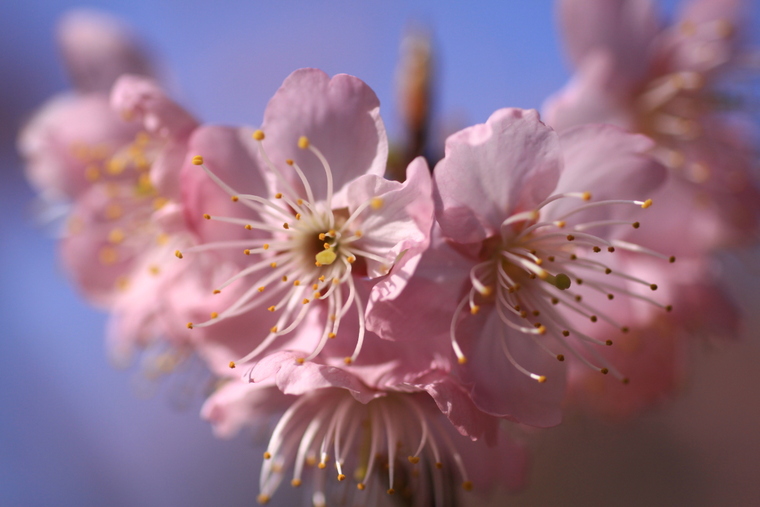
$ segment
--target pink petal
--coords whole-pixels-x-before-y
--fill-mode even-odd
[[[385,128],[379,114],[379,102],[374,92],[360,79],[347,75],[337,75],[331,79],[322,71],[315,69],[300,69],[290,75],[270,101],[265,112],[262,128],[266,135],[263,146],[273,163],[282,169],[286,159],[294,160],[304,172],[317,200],[325,199],[327,186],[325,171],[318,158],[307,150],[300,150],[297,144],[300,136],[306,136],[312,145],[321,151],[330,165],[336,194],[351,180],[363,174],[384,175],[387,160],[388,146]],[[300,182],[293,176],[296,187],[301,187]]]
[[[652,41],[663,29],[655,3],[651,0],[559,0],[558,5],[559,18],[569,55],[574,65],[579,66],[590,52],[599,49],[610,50],[617,65],[615,75],[616,85],[629,90],[644,78],[650,66],[650,53]]]
[[[93,184],[86,177],[88,167],[94,164],[99,169],[104,160],[111,156],[120,148],[133,140],[138,131],[137,126],[124,122],[110,107],[106,96],[100,94],[56,96],[42,106],[22,130],[18,142],[19,150],[26,160],[26,173],[31,182],[45,198],[66,200],[76,198]],[[102,152],[94,159],[94,151]]]
[[[474,243],[498,233],[503,220],[515,212],[530,209],[547,197],[556,183],[562,163],[556,134],[539,120],[538,114],[535,110],[501,109],[491,115],[486,123],[467,128],[449,137],[446,142],[446,156],[435,168],[437,219],[445,236],[460,243]]]
[[[89,92],[108,92],[118,77],[124,73],[147,75],[152,75],[150,63],[141,45],[130,28],[120,20],[104,12],[86,9],[78,9],[69,12],[62,17],[57,28],[57,39],[68,71],[75,88],[80,91]]]

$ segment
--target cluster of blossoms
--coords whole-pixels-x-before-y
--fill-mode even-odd
[[[695,334],[733,335],[739,319],[709,258],[716,249],[749,241],[757,227],[758,188],[752,178],[756,156],[749,128],[738,112],[719,109],[715,100],[725,75],[743,62],[736,1],[689,0],[676,26],[663,26],[650,0],[559,0],[559,8],[577,78],[547,103],[543,121],[535,110],[500,108],[484,123],[463,129],[447,138],[444,157],[432,166],[420,156],[407,165],[403,182],[387,180],[388,141],[376,94],[357,77],[301,68],[289,76],[268,103],[260,128],[205,125],[168,97],[124,28],[92,14],[73,15],[62,24],[61,40],[77,91],[51,100],[28,124],[19,139],[30,179],[50,205],[65,203],[66,225],[60,251],[66,269],[88,299],[112,313],[108,336],[113,357],[127,363],[136,351],[159,350],[150,368],[166,372],[194,353],[221,380],[202,410],[220,436],[234,436],[243,426],[274,424],[261,469],[259,502],[268,503],[284,479],[296,488],[308,482],[312,504],[379,504],[442,505],[501,486],[513,490],[523,483],[527,455],[508,424],[548,427],[559,424],[567,400],[608,416],[627,417],[668,395],[682,376],[683,345]]]

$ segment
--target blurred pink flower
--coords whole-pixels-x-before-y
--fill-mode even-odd
[[[128,28],[115,18],[95,11],[75,10],[63,17],[58,26],[58,42],[74,87],[74,91],[58,94],[47,101],[22,129],[18,141],[19,150],[26,160],[27,176],[46,202],[74,200],[96,182],[134,178],[134,174],[113,160],[119,157],[119,150],[133,142],[140,143],[138,125],[127,123],[109,107],[108,94],[114,82],[121,74],[129,72],[150,75],[150,66],[137,41]]]
[[[744,2],[736,0],[685,0],[676,22],[671,26],[663,25],[653,1],[647,0],[559,0],[559,13],[569,55],[578,72],[566,88],[547,101],[545,108],[547,122],[559,130],[585,123],[611,123],[652,137],[658,143],[654,153],[670,170],[670,180],[653,199],[672,205],[672,211],[657,214],[657,219],[668,223],[662,230],[677,231],[681,239],[674,243],[681,250],[703,251],[727,244],[745,243],[755,238],[760,201],[755,175],[757,154],[755,148],[757,130],[740,111],[731,108],[725,97],[733,92],[725,86],[734,71],[748,65],[749,53],[743,49],[740,31]],[[682,221],[683,210],[688,210],[690,220]]]

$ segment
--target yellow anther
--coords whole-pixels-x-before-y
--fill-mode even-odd
[[[310,146],[309,139],[305,136],[301,136],[298,141],[298,147],[301,149],[306,149]]]
[[[295,280],[293,283],[294,286],[299,286],[300,284],[300,280]]]
[[[222,293],[221,292],[221,291],[217,289],[216,289],[211,293],[216,294]]]
[[[332,283],[336,285],[340,283],[340,279],[336,277],[332,279]]]
[[[295,478],[291,480],[291,486],[296,487],[300,487],[302,483],[301,479]]]
[[[328,338],[330,339],[334,339],[336,336],[336,334],[332,332],[328,333]]]
[[[193,329],[193,327],[194,327],[192,322],[188,322],[186,326],[189,329]]]
[[[272,312],[276,311],[276,306],[272,305],[273,306],[268,307],[268,311]]]
[[[210,315],[211,318],[214,319],[218,317],[218,313],[216,312],[211,312]]]
[[[540,376],[538,376],[537,381],[540,383],[545,383],[547,379],[546,376],[542,375]]]
[[[408,456],[408,461],[413,464],[417,464],[420,460],[420,458],[416,456]]]
[[[258,140],[256,141],[261,141],[265,139],[265,135],[263,131],[259,129],[256,129],[252,134],[253,139]]]
[[[106,170],[109,174],[114,175],[118,175],[122,173],[125,168],[125,164],[123,160],[117,159],[112,159],[107,162],[106,166]]]
[[[327,233],[328,236],[335,237],[337,233],[334,229],[330,229]]]
[[[484,286],[480,291],[480,293],[484,296],[489,296],[491,295],[493,291],[493,287],[489,286]]]
[[[566,222],[562,220],[555,222],[555,225],[559,228],[563,228],[566,226]]]
[[[324,243],[323,246],[324,249],[328,249],[332,247],[331,246],[329,243]]]
[[[159,267],[155,265],[151,265],[148,269],[150,273],[154,276],[156,276],[160,273],[160,269]]]
[[[326,237],[325,233],[320,233],[318,237],[320,241],[324,241],[326,238]]]
[[[337,479],[339,480],[337,481],[341,481],[345,480],[346,476],[343,474],[338,474]]]
[[[312,289],[315,291],[318,290],[319,286],[319,284],[315,283],[312,285]]]
[[[230,197],[231,201],[233,202],[237,202],[239,201],[239,197],[234,195]]]
[[[286,159],[286,164],[291,166],[294,165],[294,161],[291,159]]]
[[[356,230],[354,234],[355,236],[356,237],[362,237],[363,234],[362,231],[358,230],[357,231]]]
[[[110,220],[115,220],[121,217],[123,213],[121,206],[115,203],[110,203],[106,208],[105,213],[105,217]]]
[[[651,206],[653,203],[652,199],[648,199],[641,204],[641,208],[645,209]]]
[[[282,282],[287,282],[288,280],[288,279],[287,275],[285,275],[281,278]]]
[[[269,244],[266,244],[262,245],[263,250],[268,250],[270,246]]]
[[[317,263],[324,265],[329,265],[333,263],[337,259],[337,255],[332,247],[330,249],[328,244],[328,249],[323,250],[318,253],[315,257]]]
[[[344,362],[346,365],[350,365],[352,362],[352,358],[350,357],[346,357],[344,358]]]
[[[470,311],[472,315],[477,315],[480,310],[480,306],[476,305],[472,305],[470,308]]]
[[[203,214],[203,218],[207,220],[210,220],[211,218],[212,217],[208,214]]]
[[[272,262],[271,264],[270,262],[270,267],[275,268],[277,267],[277,262]]]
[[[304,364],[305,360],[306,359],[302,358],[298,357],[300,358],[296,358],[296,363],[300,365]]]
[[[458,357],[458,363],[461,364],[466,364],[467,362],[467,358],[465,356],[462,356]]]
[[[587,201],[591,200],[592,196],[591,192],[590,192],[587,191],[582,193],[582,199],[586,201]]]
[[[300,213],[296,213],[295,218],[297,219],[295,220],[299,220],[301,219],[301,215]]]
[[[260,504],[267,504],[270,500],[270,499],[269,495],[263,494],[259,494],[257,498],[257,502]]]
[[[322,462],[319,462],[317,466],[320,469],[325,469],[326,467],[326,463]]]
[[[288,223],[286,222],[287,223],[283,223],[283,228],[287,230],[290,228]]]
[[[364,490],[366,486],[362,483],[358,483],[357,485],[357,489],[360,490]]]
[[[236,363],[234,361],[230,361],[228,364],[229,368],[232,369],[236,368]]]
[[[310,300],[306,298],[305,298],[302,300],[302,304],[306,304],[310,303]]]
[[[108,235],[108,240],[110,243],[117,244],[121,243],[124,240],[125,236],[124,232],[120,229],[116,228],[111,230]]]
[[[115,263],[119,260],[119,256],[117,250],[111,247],[105,247],[100,250],[99,255],[100,262],[105,265],[111,265]]]
[[[352,255],[353,256],[349,256],[346,260],[351,264],[353,264],[356,260],[356,258]]]
[[[315,266],[317,267],[321,267],[322,265],[323,264],[318,261],[315,261]]]
[[[303,199],[298,198],[300,199],[296,199],[298,200],[296,201],[299,206],[303,204],[304,200],[303,202]]]
[[[260,293],[264,291],[265,290],[265,286],[260,286],[258,289],[258,290]]]
[[[246,255],[250,255],[251,253],[250,249],[246,249],[242,252]]]
[[[92,182],[97,181],[100,177],[100,171],[97,166],[91,165],[86,168],[85,172],[85,176],[88,181]]]
[[[202,156],[194,156],[192,160],[192,163],[195,165],[202,165],[204,162],[204,160]]]
[[[270,328],[270,332],[273,333],[273,334],[278,332],[278,327],[276,326],[272,326],[274,327]]]
[[[276,199],[281,199],[283,196],[283,194],[281,193],[276,193],[275,196]]]
[[[370,202],[370,206],[375,210],[379,210],[384,205],[384,201],[382,198],[378,197],[373,197]]]

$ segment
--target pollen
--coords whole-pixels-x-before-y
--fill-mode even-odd
[[[207,220],[210,220],[211,218],[212,217],[208,214],[203,214],[203,218]]]
[[[263,292],[265,290],[265,286],[261,286],[258,288],[258,292]]]
[[[231,201],[233,202],[237,202],[239,201],[239,197],[235,195],[234,195],[230,197]]]
[[[257,502],[260,504],[266,504],[270,501],[270,497],[268,495],[264,494],[259,494],[257,498]]]
[[[328,333],[328,338],[330,339],[334,339],[336,336],[337,335],[333,332],[329,332],[331,333]]]
[[[587,191],[582,193],[582,198],[584,201],[588,201],[591,200],[592,196],[591,192],[590,192]]]
[[[300,365],[304,364],[305,360],[305,359],[300,357],[295,359],[296,363]]]
[[[252,252],[248,249],[246,249],[242,252],[246,255],[250,255],[251,253]]]
[[[228,364],[228,365],[230,369],[234,369],[236,367],[236,363],[234,361],[230,361]]]
[[[300,487],[302,483],[301,479],[295,478],[291,480],[291,486],[296,487]]]
[[[189,329],[193,329],[193,327],[194,327],[192,322],[188,322],[186,326]]]
[[[252,230],[252,226],[249,224],[248,224],[243,227],[247,230]]]
[[[535,380],[540,383],[545,383],[547,379],[547,377],[543,375],[541,375]]]
[[[291,159],[286,159],[285,162],[286,164],[291,166],[294,165],[294,161]]]
[[[463,365],[467,363],[467,359],[465,356],[461,356],[459,357],[458,358],[458,363]]]
[[[342,481],[346,479],[346,476],[343,474],[338,474],[337,479],[338,481]]]
[[[272,262],[271,264],[270,262],[270,267],[272,268],[276,268],[277,266],[277,262]]]
[[[357,485],[357,489],[360,490],[364,490],[366,486],[365,485],[364,483],[358,483]]]
[[[212,312],[211,311],[210,316],[212,319],[218,318],[218,313],[216,312]]]
[[[263,131],[259,129],[256,129],[252,134],[253,139],[258,140],[256,141],[261,141],[265,139],[265,135]]]
[[[408,456],[408,460],[410,463],[415,464],[419,463],[420,459],[419,457],[415,456]]]
[[[273,305],[269,307],[268,306],[268,311],[272,312],[276,311],[276,307]]]
[[[277,333],[278,329],[278,327],[276,326],[272,326],[274,327],[270,328],[270,332],[274,334],[275,333]]]
[[[382,198],[378,197],[373,197],[370,202],[370,206],[375,210],[378,210],[382,208],[384,204],[384,200]]]
[[[650,207],[653,203],[652,199],[648,199],[641,204],[641,208],[646,209]]]
[[[193,165],[202,165],[204,162],[204,160],[202,156],[194,156],[192,160]]]
[[[310,144],[309,139],[305,136],[301,136],[298,140],[298,147],[301,149],[305,149],[309,148]]]
[[[217,289],[216,288],[213,292],[213,294],[217,294],[221,293],[221,291]]]
[[[346,365],[350,365],[353,362],[351,357],[346,357],[344,358],[344,362]]]

